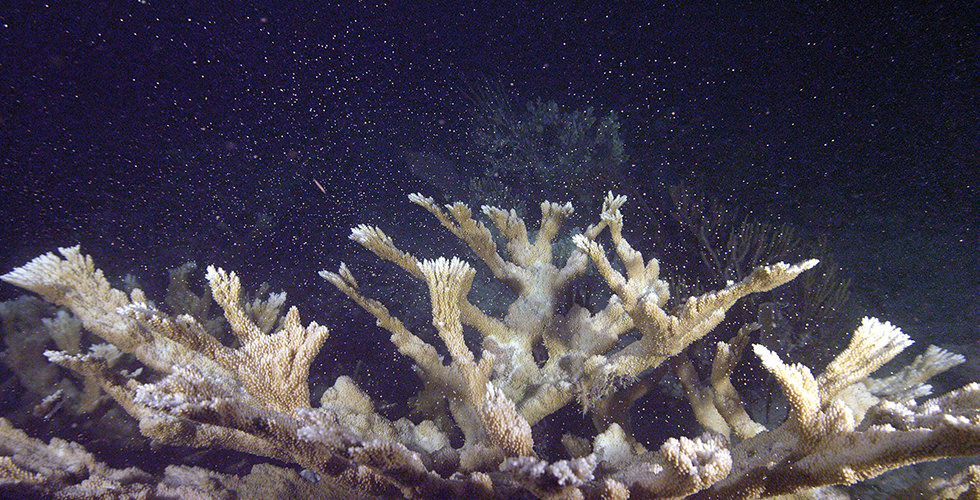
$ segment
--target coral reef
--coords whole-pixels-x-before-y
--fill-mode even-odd
[[[205,273],[210,290],[202,297],[187,297],[169,313],[150,302],[139,288],[126,293],[112,288],[92,259],[74,247],[43,255],[0,278],[71,312],[85,330],[110,344],[45,352],[51,362],[74,371],[104,391],[139,422],[140,432],[160,444],[237,450],[301,468],[261,465],[242,477],[185,467],[170,467],[162,476],[104,466],[78,445],[56,440],[47,445],[0,421],[0,489],[72,498],[266,497],[281,494],[334,498],[749,499],[791,494],[832,485],[852,484],[914,462],[980,454],[980,383],[931,399],[927,378],[962,361],[957,355],[932,347],[905,369],[879,380],[870,376],[912,343],[908,337],[891,324],[867,317],[854,332],[850,343],[818,376],[802,364],[789,364],[760,344],[751,348],[778,383],[789,403],[789,416],[781,425],[768,427],[752,420],[730,378],[756,325],[746,325],[735,338],[717,344],[708,383],[701,383],[685,352],[715,328],[738,299],[783,285],[817,264],[816,260],[760,266],[720,290],[673,300],[657,259],[645,259],[624,237],[623,196],[607,195],[597,222],[570,238],[574,245],[564,262],[555,262],[562,225],[572,214],[572,204],[542,203],[539,227],[531,232],[515,211],[483,206],[501,241],[461,203],[440,205],[419,194],[409,196],[466,245],[513,294],[500,318],[487,313],[469,299],[477,271],[461,257],[421,260],[398,247],[380,228],[364,225],[353,228],[350,239],[397,266],[428,288],[434,336],[414,332],[383,304],[367,295],[347,265],[319,274],[378,320],[399,352],[411,360],[424,385],[412,403],[421,419],[387,419],[350,377],[340,377],[313,406],[308,381],[312,361],[329,336],[326,326],[302,323],[295,306],[281,315],[285,295],[246,301],[237,274],[210,266]],[[704,432],[700,436],[672,438],[650,450],[629,429],[630,388],[656,369],[676,370]],[[597,432],[593,439],[564,435],[565,456],[547,456],[535,447],[535,432],[560,410],[576,401],[591,418]],[[610,291],[605,306],[593,311],[566,298],[591,265]],[[973,469],[932,488],[976,495],[977,475]],[[209,299],[217,303],[235,338],[222,343],[207,315]],[[146,371],[129,371],[114,367],[120,351],[136,358]]]

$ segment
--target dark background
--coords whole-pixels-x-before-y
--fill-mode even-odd
[[[278,2],[274,8],[240,3],[101,2],[36,4],[14,1],[0,7],[0,146],[4,222],[0,264],[5,270],[55,246],[79,243],[120,272],[165,257],[280,269],[288,263],[326,261],[361,205],[391,200],[401,204],[412,175],[403,167],[405,151],[434,151],[465,140],[470,106],[460,89],[468,82],[485,79],[503,87],[520,105],[539,96],[572,107],[618,112],[637,181],[652,193],[672,179],[708,176],[715,193],[766,215],[777,214],[802,225],[847,217],[856,208],[918,211],[952,219],[971,249],[978,245],[974,204],[978,181],[978,33],[973,2],[876,4],[825,2],[644,3],[472,2],[464,8],[452,2],[342,2],[338,5]],[[276,220],[262,237],[262,248],[241,248],[214,226],[223,223],[234,233],[255,224],[256,211]],[[326,198],[312,184],[313,178],[329,187]]]

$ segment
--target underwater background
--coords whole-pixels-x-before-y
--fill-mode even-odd
[[[415,388],[410,367],[371,319],[315,274],[341,263],[380,273],[372,286],[401,316],[419,316],[429,299],[407,280],[400,281],[346,237],[360,222],[378,225],[421,258],[468,254],[405,198],[417,191],[440,200],[514,207],[534,220],[539,201],[573,201],[580,227],[594,220],[606,190],[630,196],[625,213],[638,248],[661,259],[667,276],[715,289],[745,270],[707,263],[739,234],[768,234],[781,243],[761,255],[777,261],[815,256],[825,262],[822,276],[839,299],[803,318],[789,311],[794,295],[762,300],[785,319],[786,337],[774,340],[800,361],[825,362],[865,313],[891,321],[924,346],[934,343],[964,355],[968,362],[938,379],[940,389],[980,380],[980,36],[976,2],[553,2],[362,2],[174,3],[149,0],[77,3],[5,2],[0,10],[0,268],[4,273],[43,253],[78,243],[119,287],[135,284],[162,301],[169,270],[194,260],[199,288],[208,263],[237,271],[250,291],[264,283],[332,332],[310,377],[316,394],[343,372],[394,411]],[[11,370],[0,365],[0,413],[38,436],[72,438],[109,462],[118,443],[98,443],[98,423],[79,424],[67,416],[42,421],[30,416],[31,397]],[[683,407],[681,399],[646,401],[659,420],[648,422],[651,443],[686,432],[691,416],[657,409]],[[229,471],[240,457],[215,459],[214,453],[186,457],[188,463],[217,464]],[[0,300],[16,300],[22,291],[0,283]],[[748,366],[739,383],[766,392],[755,380]],[[759,314],[751,304],[728,321]],[[174,457],[147,458],[148,470]],[[599,302],[586,288],[577,301]],[[147,445],[134,439],[132,454]]]

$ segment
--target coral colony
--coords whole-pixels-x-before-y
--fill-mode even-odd
[[[673,498],[718,499],[755,498],[819,491],[832,496],[832,486],[852,484],[911,463],[980,453],[980,385],[974,383],[930,400],[926,379],[962,361],[962,357],[931,347],[905,369],[883,379],[870,376],[912,343],[908,337],[889,323],[866,317],[853,333],[849,344],[817,376],[803,364],[791,364],[760,344],[750,348],[784,393],[789,410],[782,424],[754,421],[729,375],[748,353],[748,327],[714,347],[709,379],[702,382],[689,364],[670,362],[718,326],[738,299],[784,285],[817,264],[817,260],[762,266],[722,289],[672,302],[657,259],[646,260],[624,237],[623,196],[608,195],[594,224],[569,239],[574,245],[562,263],[554,256],[573,206],[542,202],[539,227],[532,232],[515,211],[485,206],[482,211],[496,231],[477,220],[464,203],[440,206],[418,193],[409,197],[458,238],[513,295],[506,312],[492,316],[469,300],[476,271],[462,256],[420,261],[377,227],[360,224],[349,237],[427,287],[434,335],[413,331],[361,286],[347,265],[319,274],[376,319],[397,351],[412,362],[423,384],[413,401],[413,419],[388,420],[350,377],[342,376],[312,405],[308,382],[310,365],[328,336],[327,326],[302,323],[295,306],[282,314],[284,295],[246,301],[237,274],[210,266],[205,273],[211,292],[199,297],[174,287],[166,308],[152,304],[138,287],[127,293],[113,288],[90,258],[74,247],[43,255],[1,277],[4,281],[38,294],[76,322],[74,344],[56,320],[44,323],[60,349],[44,353],[50,362],[77,372],[86,389],[73,397],[79,406],[104,392],[139,423],[139,431],[155,442],[192,448],[229,449],[271,459],[242,475],[174,465],[159,474],[107,466],[79,445],[57,439],[44,443],[0,420],[1,484],[9,491],[74,498],[269,498],[286,494],[305,498],[638,499]],[[629,386],[657,367],[676,369],[703,433],[671,439],[648,448],[631,431]],[[548,417],[570,405],[579,405],[595,426],[593,438],[564,434],[562,456],[547,456],[535,446],[537,428],[561,423]],[[608,288],[608,301],[593,310],[565,298],[588,273]],[[980,470],[971,468],[943,483],[947,497],[977,498]],[[237,342],[220,342],[206,305],[218,304]],[[103,341],[83,349],[77,344],[81,327]],[[126,355],[143,369],[125,371],[117,365]]]

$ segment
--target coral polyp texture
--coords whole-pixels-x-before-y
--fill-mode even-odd
[[[350,238],[423,284],[431,301],[431,324],[435,334],[411,329],[360,285],[348,265],[319,274],[375,318],[399,353],[412,361],[422,388],[412,400],[414,419],[388,420],[350,376],[342,376],[312,405],[308,380],[311,364],[329,335],[326,326],[303,323],[295,306],[282,315],[284,295],[246,301],[237,274],[210,266],[206,273],[211,298],[219,305],[236,341],[221,342],[202,314],[162,310],[137,289],[127,293],[112,288],[92,259],[74,247],[43,255],[1,277],[4,281],[33,292],[70,313],[104,343],[81,349],[45,352],[49,361],[79,373],[89,385],[95,383],[139,423],[140,432],[157,443],[197,448],[223,448],[274,459],[243,476],[174,465],[160,475],[106,466],[76,443],[33,439],[4,421],[0,429],[0,483],[5,489],[74,498],[148,498],[297,495],[320,498],[627,499],[685,498],[708,499],[763,498],[858,482],[915,462],[980,453],[980,384],[971,384],[931,400],[925,380],[963,359],[933,346],[903,370],[885,379],[871,375],[911,344],[911,339],[889,323],[867,317],[855,330],[848,346],[818,375],[758,344],[751,349],[781,388],[788,403],[788,416],[780,425],[753,420],[730,377],[747,346],[751,325],[715,347],[710,376],[703,384],[685,351],[716,328],[738,299],[783,285],[817,264],[817,260],[763,266],[719,290],[674,301],[657,259],[646,259],[624,237],[623,197],[608,194],[596,222],[569,238],[560,236],[573,206],[544,202],[536,232],[514,211],[485,206],[481,209],[496,231],[476,219],[464,203],[441,205],[416,193],[408,197],[466,245],[492,275],[512,292],[504,313],[493,315],[474,304],[476,267],[459,256],[421,260],[403,249],[377,226],[354,227]],[[630,430],[631,389],[657,368],[675,370],[704,433],[672,438],[649,450]],[[588,414],[595,428],[592,439],[565,434],[561,456],[546,456],[534,438],[542,426],[558,427],[539,434],[562,435],[561,418],[548,418],[569,404]],[[592,310],[567,298],[591,270],[591,279],[607,286],[605,306]],[[946,490],[976,495],[978,474],[971,469],[943,483]],[[140,374],[115,368],[121,350],[147,369]],[[574,245],[558,263],[559,245],[570,240]],[[635,418],[651,418],[642,409],[634,409]],[[207,310],[192,299],[194,311]]]

